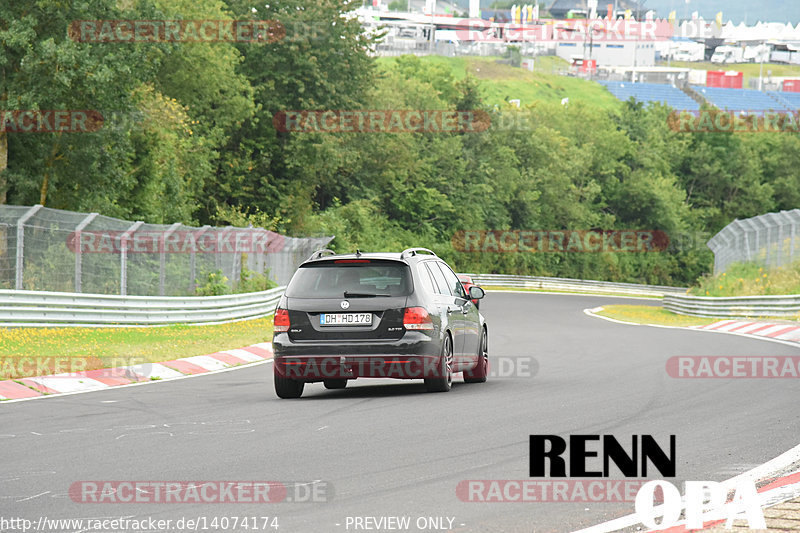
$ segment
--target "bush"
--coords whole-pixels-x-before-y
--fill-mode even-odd
[[[242,268],[240,277],[240,281],[235,291],[237,293],[242,293],[259,292],[268,290],[277,287],[277,283],[270,279],[268,270],[263,274],[252,271],[246,268]]]
[[[228,278],[223,275],[222,271],[219,270],[214,272],[209,273],[205,284],[201,286],[199,281],[195,280],[198,286],[195,291],[197,296],[214,296],[228,294],[230,293],[230,289],[228,285]]]
[[[510,60],[510,64],[515,67],[521,67],[522,58],[520,48],[519,46],[508,46],[506,50],[505,57]]]
[[[198,285],[194,293],[199,296],[214,296],[218,295],[248,293],[265,291],[274,288],[278,286],[276,282],[269,278],[269,270],[262,274],[250,270],[246,268],[242,268],[239,281],[234,290],[231,290],[228,278],[219,270],[209,273],[205,284],[201,286],[199,281],[194,281]]]
[[[690,290],[692,294],[702,296],[747,296],[800,294],[800,261],[790,266],[768,270],[756,263],[736,263],[730,266],[726,272],[716,275],[706,275],[698,280],[698,286]]]

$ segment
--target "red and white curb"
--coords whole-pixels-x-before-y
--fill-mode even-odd
[[[767,322],[750,321],[742,320],[724,320],[705,326],[694,326],[692,329],[730,333],[758,337],[763,337],[785,341],[800,343],[800,324],[789,324],[785,323],[779,324]]]
[[[107,389],[113,387],[156,381],[163,381],[222,371],[249,364],[271,360],[273,356],[271,343],[260,343],[243,348],[217,352],[207,355],[190,357],[157,363],[146,363],[137,365],[34,377],[0,381],[0,400],[20,400],[62,394],[70,394]]]

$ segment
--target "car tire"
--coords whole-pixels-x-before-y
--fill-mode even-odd
[[[333,390],[346,388],[348,380],[346,379],[324,379],[323,382],[325,388]]]
[[[300,398],[304,389],[304,382],[281,376],[276,373],[274,375],[274,384],[276,393],[279,398],[287,399]]]
[[[482,383],[487,381],[488,371],[488,335],[486,329],[484,328],[481,335],[479,346],[478,361],[476,367],[469,371],[465,371],[463,375],[465,383]]]
[[[453,355],[452,340],[449,334],[446,334],[443,343],[442,351],[439,364],[437,371],[439,375],[433,378],[425,378],[425,384],[428,392],[447,392],[451,389],[452,381]]]

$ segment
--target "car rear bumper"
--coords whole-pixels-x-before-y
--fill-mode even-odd
[[[421,332],[406,332],[402,339],[389,341],[349,342],[294,342],[289,339],[287,334],[277,334],[273,340],[275,373],[281,376],[304,381],[319,381],[327,379],[353,379],[366,377],[404,379],[420,379],[438,377],[441,373],[440,366],[441,348],[437,340]]]

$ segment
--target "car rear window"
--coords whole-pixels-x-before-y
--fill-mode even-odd
[[[450,293],[455,296],[466,299],[466,293],[460,281],[455,273],[447,266],[437,261],[436,264],[440,269],[449,287]]]
[[[446,280],[442,274],[440,269],[437,268],[433,261],[429,262],[426,262],[425,265],[432,277],[437,287],[436,292],[442,295],[451,295]]]
[[[300,267],[287,287],[286,296],[297,298],[344,298],[347,291],[349,297],[392,296],[407,296],[412,292],[409,269],[406,264],[392,261],[371,261],[362,263],[336,263],[332,261],[313,263]]]

